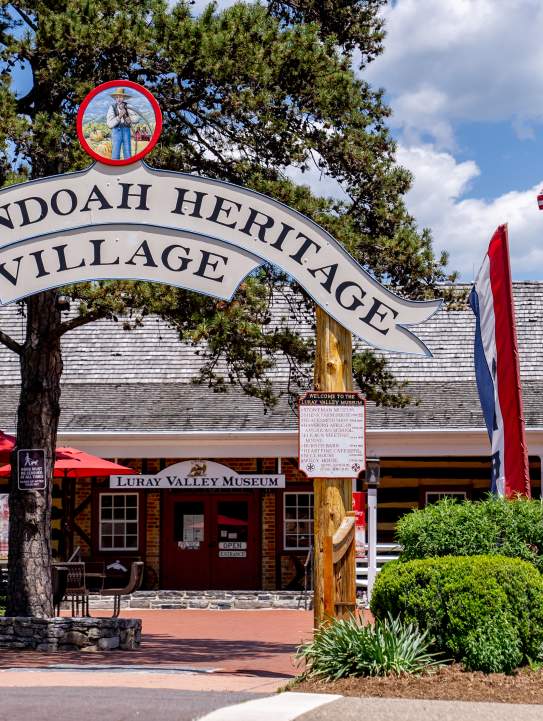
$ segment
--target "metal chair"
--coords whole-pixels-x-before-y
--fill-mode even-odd
[[[55,616],[60,616],[60,606],[66,594],[66,590],[68,579],[68,568],[62,564],[52,564],[52,580],[53,602],[53,611]]]
[[[118,617],[121,609],[121,596],[129,595],[140,588],[143,580],[144,568],[144,563],[140,561],[131,563],[130,577],[128,582],[124,587],[118,588],[107,588],[102,591],[102,595],[106,596],[113,595],[114,601],[114,605],[112,617]]]
[[[68,562],[60,565],[67,568],[66,598],[70,598],[71,604],[72,616],[79,616],[80,604],[81,606],[82,615],[89,616],[88,597],[88,591],[86,587],[85,576],[85,562]]]
[[[103,589],[106,575],[105,564],[103,561],[85,561],[85,584],[89,593],[101,593]]]
[[[76,546],[69,558],[68,557],[67,562],[80,562],[82,561],[82,557],[81,550],[79,546]]]

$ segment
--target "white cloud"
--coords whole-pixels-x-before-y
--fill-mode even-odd
[[[293,166],[289,166],[285,169],[285,173],[288,178],[298,185],[302,185],[309,186],[313,194],[325,197],[329,197],[342,200],[347,200],[348,196],[336,179],[325,173],[317,167],[316,163],[311,163],[308,169],[303,172],[299,167]],[[313,157],[318,158],[321,157],[315,152]]]
[[[432,228],[436,253],[445,248],[450,254],[450,267],[461,272],[463,279],[471,280],[479,267],[493,232],[499,224],[508,222],[513,276],[517,278],[543,278],[543,213],[538,210],[536,197],[540,186],[518,188],[491,199],[469,198],[472,183],[482,172],[474,160],[460,162],[453,156],[456,151],[455,128],[458,123],[477,123],[484,133],[485,123],[508,122],[520,140],[533,140],[543,119],[543,2],[536,0],[399,0],[388,4],[384,12],[387,34],[384,53],[364,71],[364,77],[374,85],[384,87],[389,95],[393,114],[391,123],[399,136],[398,161],[414,173],[414,185],[407,197],[407,206],[420,225]]]
[[[445,249],[450,253],[449,268],[460,272],[462,280],[472,281],[481,264],[492,234],[499,225],[508,222],[512,270],[514,279],[535,279],[543,277],[543,213],[537,208],[537,196],[540,185],[518,191],[509,192],[490,200],[469,198],[469,191],[473,180],[479,176],[481,170],[473,160],[458,162],[451,153],[437,150],[431,145],[407,145],[398,146],[397,162],[411,171],[414,176],[414,185],[406,197],[406,205],[420,228],[429,227],[432,231],[436,255]],[[292,166],[286,169],[287,175],[296,183],[310,186],[313,193],[342,199],[346,197],[341,187],[336,181],[313,166],[304,173]]]
[[[454,146],[454,135],[452,126],[446,116],[447,104],[447,98],[444,93],[428,85],[423,85],[414,91],[401,94],[394,101],[394,116],[393,125],[402,127],[404,140],[410,144],[420,143],[422,138],[425,134],[432,137],[434,141],[439,147],[450,148]]]
[[[509,232],[512,272],[514,278],[534,279],[543,277],[543,212],[538,210],[537,201],[539,185],[519,191],[509,192],[489,201],[462,197],[469,189],[470,183],[479,173],[479,169],[473,161],[457,162],[451,154],[437,151],[430,146],[406,147],[400,146],[398,150],[398,161],[415,175],[414,184],[406,199],[408,208],[421,226],[432,228],[436,253],[446,249],[450,254],[450,268],[459,271],[464,280],[471,281],[479,268],[493,232],[499,224],[508,223]]]
[[[531,125],[543,119],[543,2],[537,0],[401,0],[384,11],[387,33],[384,54],[368,67],[364,74],[371,82],[384,87],[391,96],[395,113],[392,123],[406,131],[406,137],[414,137],[417,132],[431,133],[441,148],[450,148],[454,145],[450,125],[457,120],[484,121],[508,120],[515,116],[520,137],[529,137]]]
[[[405,201],[420,227],[431,227],[436,253],[444,249],[450,253],[450,268],[460,271],[463,280],[472,280],[480,265],[493,232],[498,225],[508,222],[513,274],[514,278],[543,278],[543,212],[538,211],[536,197],[540,186],[518,189],[489,200],[469,198],[471,185],[481,172],[475,160],[457,161],[453,154],[457,150],[454,132],[457,122],[478,122],[484,131],[484,122],[509,121],[520,140],[530,140],[543,117],[543,3],[539,0],[398,0],[388,4],[384,13],[387,33],[384,54],[364,70],[364,79],[385,88],[390,97],[393,111],[392,124],[400,133],[397,161],[414,173],[414,184]],[[336,181],[325,175],[315,166],[304,173],[293,167],[285,172],[297,183],[309,185],[316,194],[344,198],[342,189]],[[196,15],[208,3],[204,0],[196,0],[193,11]],[[219,0],[219,9],[230,6],[234,0]]]
[[[194,0],[191,4],[191,13],[194,17],[200,15],[207,6],[211,4],[211,0]],[[215,3],[217,12],[220,12],[233,5],[241,0],[216,0]],[[174,4],[173,2],[170,4]]]

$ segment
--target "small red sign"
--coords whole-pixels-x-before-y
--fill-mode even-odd
[[[355,513],[355,552],[356,558],[364,558],[366,554],[366,493],[356,491],[352,493],[353,506],[353,510]]]
[[[144,87],[134,82],[126,80],[114,80],[99,85],[86,96],[79,109],[77,117],[77,133],[82,146],[91,157],[100,162],[110,165],[121,166],[133,163],[141,159],[151,151],[157,143],[162,127],[162,115],[158,103],[152,94]]]

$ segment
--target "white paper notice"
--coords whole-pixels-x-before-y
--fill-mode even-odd
[[[365,401],[360,393],[332,393],[310,392],[300,397],[299,406],[299,467],[308,477],[349,478],[357,477],[360,472],[365,469]]]

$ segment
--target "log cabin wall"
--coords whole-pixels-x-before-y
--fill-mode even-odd
[[[465,458],[459,457],[426,457],[428,458],[381,459],[381,478],[378,490],[378,507],[377,516],[378,542],[389,543],[394,541],[394,532],[397,521],[406,513],[413,509],[423,508],[427,501],[427,494],[443,493],[460,494],[465,493],[466,498],[473,500],[481,500],[489,492],[490,482],[490,463],[488,458],[476,457]],[[539,456],[530,456],[530,473],[533,498],[541,498],[541,465]]]

